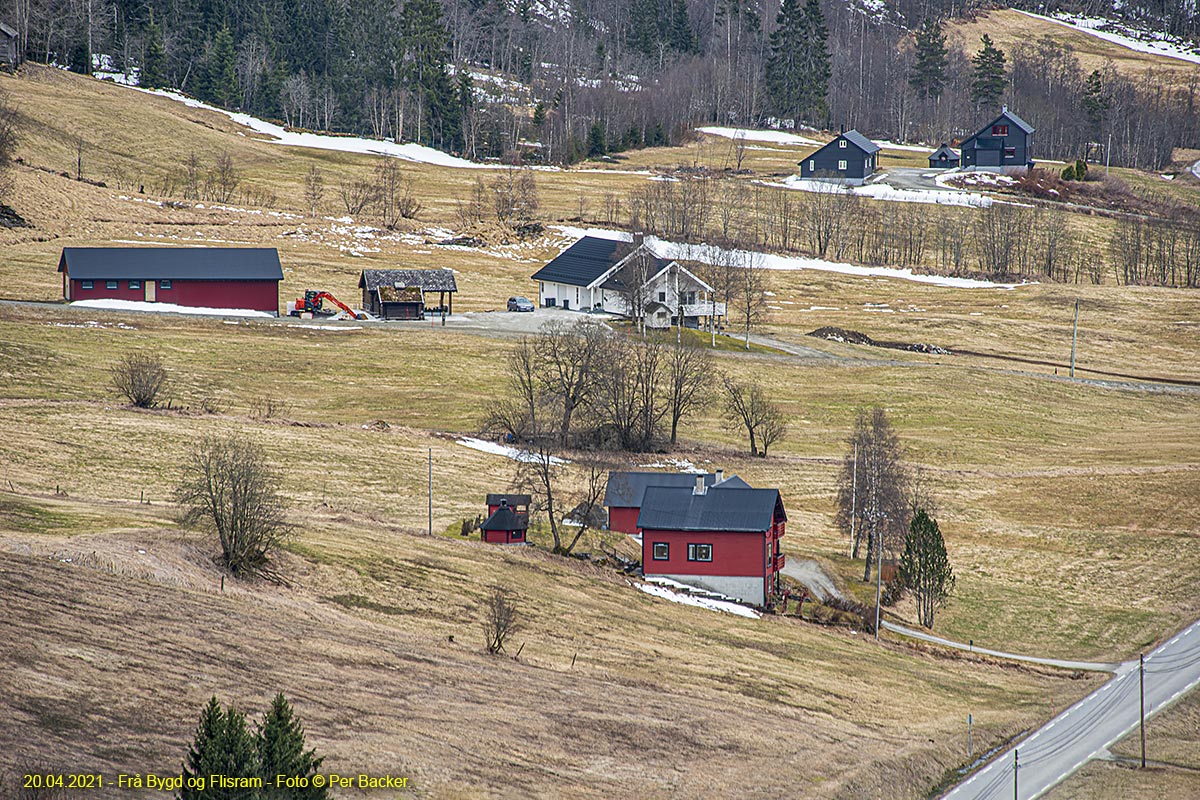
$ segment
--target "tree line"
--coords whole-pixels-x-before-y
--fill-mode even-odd
[[[1200,114],[1194,101],[1200,78],[1179,87],[1152,73],[1134,80],[1107,68],[1085,74],[1071,50],[1048,40],[1026,42],[1006,53],[987,39],[971,53],[948,47],[942,28],[947,15],[964,10],[954,3],[899,0],[876,12],[830,0],[785,0],[776,9],[745,0],[605,0],[547,8],[489,0],[369,0],[348,4],[325,0],[154,0],[139,4],[125,0],[5,0],[28,57],[90,71],[94,54],[109,54],[116,69],[138,68],[144,86],[173,86],[212,103],[284,121],[288,124],[422,142],[471,156],[567,162],[645,146],[678,143],[698,124],[852,126],[873,136],[933,141],[966,136],[1006,101],[1038,127],[1038,156],[1074,160],[1090,142],[1111,142],[1111,163],[1158,168],[1176,146],[1200,146]]]

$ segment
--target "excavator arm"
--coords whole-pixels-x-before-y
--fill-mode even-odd
[[[336,306],[350,315],[353,319],[358,319],[359,315],[353,310],[328,292],[320,292],[312,299],[317,303],[323,300],[328,300]]]

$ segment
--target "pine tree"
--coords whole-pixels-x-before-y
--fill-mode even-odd
[[[258,729],[255,740],[261,774],[265,787],[261,800],[325,800],[328,790],[311,786],[306,789],[289,789],[274,786],[275,776],[310,777],[319,770],[324,758],[316,756],[315,749],[305,751],[305,730],[281,691],[275,696]]]
[[[154,20],[152,11],[145,32],[145,51],[139,74],[139,85],[144,88],[158,88],[163,86],[165,82],[166,59],[165,54],[163,36],[161,28]]]
[[[669,43],[671,48],[680,53],[691,53],[695,48],[695,42],[688,13],[686,0],[673,0],[671,9]]]
[[[1087,79],[1082,100],[1082,106],[1089,120],[1093,132],[1098,133],[1105,113],[1111,104],[1106,92],[1102,75],[1100,70],[1093,70]]]
[[[215,36],[208,58],[205,85],[206,99],[220,106],[228,108],[233,106],[238,102],[239,91],[235,63],[235,52],[232,35],[228,27],[223,27]]]
[[[827,33],[818,0],[807,0],[802,8],[798,0],[784,0],[776,20],[777,27],[770,37],[770,53],[766,66],[766,89],[774,110],[781,117],[792,119],[797,122],[803,120],[818,121],[825,111],[830,71],[830,59],[827,47]]]
[[[218,774],[233,777],[250,777],[260,774],[254,737],[249,733],[244,715],[232,708],[224,711],[214,695],[202,712],[193,743],[188,752],[183,768],[184,786],[180,793],[180,800],[256,800],[256,789],[232,789],[212,786],[208,779],[210,775]],[[189,778],[204,778],[205,789],[188,788]]]
[[[591,158],[602,156],[606,153],[605,137],[601,122],[597,121],[592,124],[589,131],[587,156]]]
[[[450,146],[460,139],[458,105],[453,86],[447,73],[447,49],[449,37],[442,22],[440,3],[436,0],[409,0],[404,5],[401,17],[401,44],[403,51],[403,77],[420,104],[420,113],[416,122],[417,140],[437,146]]]
[[[1004,52],[995,47],[988,35],[984,34],[981,40],[983,46],[972,59],[974,66],[974,75],[971,87],[971,100],[979,107],[993,107],[998,104],[1004,92],[1006,81],[1005,67],[1006,59]]]
[[[939,99],[943,91],[948,63],[946,41],[940,21],[927,17],[915,34],[915,61],[910,78],[910,84],[920,98]]]
[[[955,580],[945,547],[944,540],[936,520],[929,517],[924,509],[919,509],[913,517],[899,566],[899,576],[904,585],[912,592],[917,602],[919,622],[927,628],[933,628],[935,608],[943,604],[953,588]]]
[[[545,123],[547,118],[547,110],[544,102],[538,101],[535,107],[532,118],[532,123],[534,127],[540,130]]]

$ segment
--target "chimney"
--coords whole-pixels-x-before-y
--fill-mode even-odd
[[[693,496],[702,496],[706,494],[705,475],[696,475],[696,483],[693,492]]]
[[[843,123],[839,125],[839,134],[843,134],[846,132],[845,125],[844,123]]]
[[[506,498],[501,498],[500,508],[508,508],[509,504]]]
[[[721,483],[724,479],[724,474],[723,469],[717,469],[715,474],[715,478],[714,485]]]
[[[644,243],[645,237],[645,233],[640,231],[632,233],[632,245],[635,249],[642,246]]]
[[[1007,113],[1008,108],[1006,104],[1002,106],[1002,113]]]

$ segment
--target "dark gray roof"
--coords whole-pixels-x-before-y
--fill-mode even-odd
[[[528,515],[515,513],[509,505],[502,505],[499,509],[480,525],[480,529],[487,531],[510,531],[527,530],[529,523]]]
[[[841,134],[841,135],[864,152],[870,154],[877,152],[882,149],[881,147],[854,129]]]
[[[930,158],[936,158],[943,154],[945,154],[948,158],[957,159],[961,158],[959,152],[950,147],[947,143],[942,143],[939,148],[938,148],[930,154]]]
[[[18,35],[17,31],[5,24],[4,22],[0,21],[0,32],[2,32],[6,35],[10,37],[17,37]]]
[[[418,269],[391,269],[387,270],[363,270],[360,276],[359,288],[365,288],[373,292],[381,286],[397,287],[418,287],[427,292],[457,292],[457,287],[453,271],[449,269],[424,270]]]
[[[532,276],[532,280],[547,281],[579,286],[586,286],[592,283],[633,251],[633,245],[629,242],[585,236],[566,249]],[[651,271],[655,274],[670,262],[653,255],[657,267]]]
[[[610,471],[603,505],[607,507],[629,508],[641,507],[646,489],[651,486],[682,487],[693,488],[698,473],[638,472]],[[703,475],[706,486],[717,486],[721,488],[750,488],[748,484],[736,475],[724,477],[720,484],[716,484],[716,474],[708,473]]]
[[[1008,119],[1011,124],[1014,125],[1027,134],[1031,134],[1035,132],[1035,128],[1031,126],[1012,111],[1005,107],[1003,111],[995,118],[982,127],[974,134],[963,142],[963,144],[984,135],[990,135],[990,128],[1004,119]]]
[[[63,249],[58,268],[59,272],[65,272],[73,279],[113,280],[126,279],[157,280],[165,279],[192,280],[283,280],[278,251],[273,248],[100,247],[69,247]]]
[[[646,531],[660,530],[731,532],[761,532],[770,529],[777,515],[781,519],[786,519],[779,492],[775,489],[723,489],[696,495],[691,488],[652,486],[646,490],[637,523],[638,527]]]
[[[501,505],[501,501],[507,501],[509,506],[523,506],[528,507],[531,502],[531,496],[528,494],[518,494],[490,493],[486,495],[486,505],[490,506],[495,505]]]

